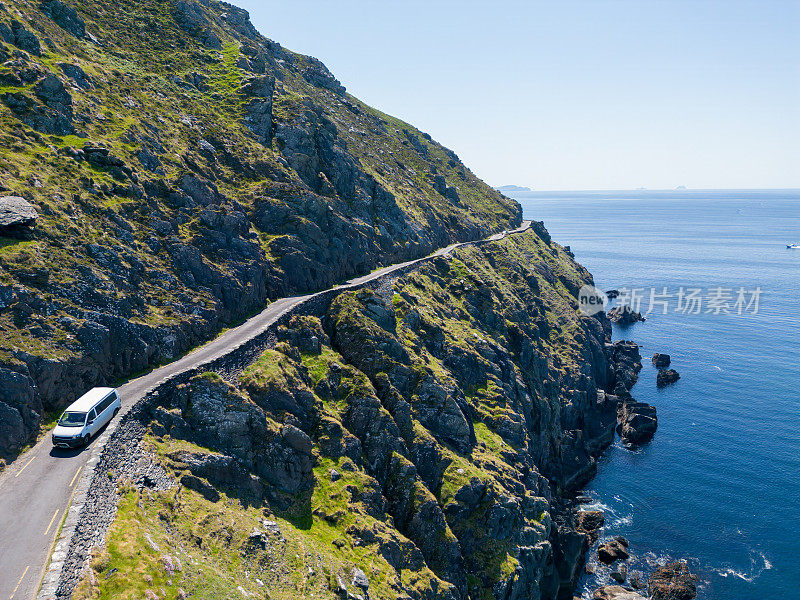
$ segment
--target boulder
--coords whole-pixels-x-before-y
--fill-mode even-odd
[[[620,539],[613,539],[601,545],[598,549],[598,559],[605,564],[610,564],[618,560],[627,560],[630,556],[627,550],[627,543],[623,543]]]
[[[650,576],[648,580],[648,587],[651,600],[690,600],[696,597],[696,585],[697,577],[691,573],[685,563],[676,561],[657,568]]]
[[[642,314],[634,310],[628,305],[623,305],[621,306],[610,309],[607,314],[608,318],[613,322],[623,326],[628,326],[638,322],[643,322],[647,320]]]
[[[365,573],[361,569],[357,568],[352,568],[352,585],[364,591],[368,590],[370,584],[368,579]]]
[[[618,583],[623,583],[627,577],[627,566],[624,564],[619,564],[616,568],[611,571],[610,576],[612,579]]]
[[[673,369],[660,369],[657,375],[657,384],[658,388],[667,386],[672,384],[678,381],[680,377],[679,373]]]
[[[651,405],[630,400],[623,402],[619,412],[619,422],[618,430],[624,443],[631,445],[640,444],[651,440],[657,428],[657,419],[656,408]]]
[[[599,533],[599,529],[604,525],[604,513],[601,511],[578,511],[575,516],[576,530],[577,531],[586,535],[590,545],[597,541]]]
[[[652,364],[656,367],[660,369],[669,367],[671,360],[670,355],[666,354],[655,353],[652,358]]]
[[[6,228],[22,226],[28,226],[34,224],[39,215],[35,208],[28,202],[22,198],[17,196],[4,196],[0,198],[0,228]]]
[[[59,109],[72,105],[72,98],[59,78],[53,74],[49,74],[36,84],[33,89],[37,97],[41,100],[48,106]]]
[[[611,585],[609,586],[604,586],[595,590],[592,596],[593,600],[646,600],[644,597],[637,593],[617,585]]]

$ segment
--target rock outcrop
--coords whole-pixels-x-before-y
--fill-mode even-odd
[[[642,368],[641,357],[638,345],[633,341],[620,340],[608,346],[612,359],[611,363],[614,377],[613,392],[618,396],[622,398],[630,398],[629,391],[638,380],[638,375]]]
[[[617,585],[610,585],[608,586],[604,586],[594,591],[593,596],[593,600],[646,600],[644,597],[637,593]]]
[[[661,369],[669,367],[671,362],[671,357],[667,354],[655,353],[652,358],[652,364],[659,369]]]
[[[0,231],[32,225],[40,217],[36,210],[29,202],[22,198],[17,196],[2,196],[0,199]]]
[[[658,388],[667,386],[672,384],[676,382],[680,379],[680,375],[676,370],[672,369],[660,369],[657,374],[657,384]]]
[[[59,0],[43,0],[40,5],[41,10],[58,25],[63,29],[78,38],[83,38],[85,34],[85,24],[73,7],[65,4]]]
[[[634,310],[628,304],[623,304],[622,306],[611,308],[608,312],[608,318],[613,322],[623,326],[629,326],[637,322],[643,322],[647,320],[642,314]]]
[[[588,545],[594,544],[597,540],[599,536],[599,531],[604,523],[604,513],[601,511],[588,510],[584,511],[578,511],[575,516],[576,526],[576,531],[586,535]]]
[[[618,560],[626,560],[630,557],[628,550],[628,543],[626,539],[621,537],[618,537],[602,544],[598,549],[597,554],[600,561],[607,564],[610,564]]]
[[[630,445],[638,445],[651,440],[657,428],[657,419],[656,408],[652,405],[631,400],[624,400],[620,405],[618,430],[624,443]]]
[[[648,589],[651,600],[690,600],[696,597],[696,585],[697,577],[690,572],[686,563],[676,561],[657,568],[650,576],[648,580]]]

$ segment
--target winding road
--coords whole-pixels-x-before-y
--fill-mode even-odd
[[[79,480],[87,468],[93,446],[104,443],[107,436],[102,434],[83,449],[65,450],[53,447],[49,435],[43,436],[36,445],[19,456],[0,476],[0,600],[29,600],[35,598],[46,569],[59,529],[66,515]],[[118,388],[123,405],[119,418],[148,393],[166,379],[215,359],[264,331],[288,310],[328,290],[312,294],[285,298],[274,301],[261,312],[237,327],[229,330],[212,341],[192,351],[175,361],[129,381]],[[369,282],[406,267],[434,257],[447,255],[456,248],[477,242],[465,242],[450,245],[422,258],[385,267],[332,288],[342,290]],[[519,228],[496,234],[480,241],[498,241],[510,234],[521,233],[529,229],[531,223],[525,220]]]

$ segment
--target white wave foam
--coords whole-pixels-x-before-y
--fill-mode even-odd
[[[630,514],[616,519],[612,522],[612,527],[618,527],[622,525],[631,525],[633,521],[633,516],[634,515]]]
[[[752,551],[750,559],[751,561],[751,568],[748,573],[729,567],[725,567],[714,569],[714,572],[721,577],[725,578],[730,577],[735,577],[752,584],[762,573],[773,568],[773,565],[763,552]]]

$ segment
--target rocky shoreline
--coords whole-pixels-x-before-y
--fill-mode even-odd
[[[592,600],[691,600],[696,597],[698,577],[692,573],[684,561],[673,561],[653,566],[649,575],[639,570],[630,570],[627,564],[632,555],[633,550],[626,538],[618,535],[600,540],[600,531],[606,521],[603,511],[581,509],[580,504],[570,506],[577,530],[587,534],[591,546],[601,540],[595,550],[597,563],[606,566],[611,582],[593,589]],[[633,342],[620,341],[615,343],[612,353],[616,359],[617,381],[623,383],[614,390],[618,396],[618,418],[617,431],[624,446],[631,449],[652,440],[657,428],[656,406],[634,400],[630,392],[642,367],[638,345]],[[650,360],[657,371],[656,383],[659,388],[675,383],[680,377],[677,371],[670,369],[671,359],[670,354],[655,353]],[[611,308],[608,312],[609,319],[624,329],[638,322],[645,322],[646,318],[626,305]],[[605,293],[611,301],[620,295],[615,289]],[[587,563],[584,570],[588,574],[595,574],[597,568]],[[590,501],[589,497],[579,496],[580,501]]]

